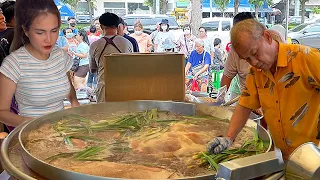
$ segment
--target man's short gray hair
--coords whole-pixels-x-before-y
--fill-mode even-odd
[[[204,47],[204,41],[201,39],[196,39],[195,41],[195,45],[198,44]]]
[[[239,22],[231,28],[230,35],[233,48],[236,49],[240,46],[241,42],[240,43],[242,36],[243,38],[243,31],[248,37],[246,38],[254,39],[256,40],[261,39],[263,33],[266,29],[266,26],[254,19],[248,19]]]

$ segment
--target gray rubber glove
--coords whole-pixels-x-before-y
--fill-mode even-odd
[[[207,152],[211,153],[218,154],[230,147],[232,144],[232,140],[228,137],[215,137],[215,138],[208,142],[207,145]]]

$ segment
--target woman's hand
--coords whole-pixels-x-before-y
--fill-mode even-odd
[[[24,121],[29,121],[34,119],[30,117],[24,117]]]

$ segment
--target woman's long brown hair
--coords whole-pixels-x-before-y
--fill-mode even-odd
[[[10,48],[10,52],[12,52],[29,43],[30,43],[29,39],[25,34],[23,30],[28,31],[30,27],[34,20],[35,19],[39,16],[43,14],[51,13],[56,15],[60,27],[60,14],[58,9],[54,2],[54,0],[16,0],[15,7],[15,16],[16,26],[14,32],[14,36],[13,41]]]

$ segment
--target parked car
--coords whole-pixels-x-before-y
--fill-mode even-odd
[[[64,24],[68,24],[68,23],[67,19],[63,18],[61,18],[61,23]]]
[[[291,40],[293,44],[301,44],[319,49],[320,49],[320,23],[303,23],[288,31],[288,36]]]
[[[301,24],[301,16],[289,16],[288,23],[291,24],[298,24],[296,25]],[[305,17],[305,22],[307,22],[311,20],[307,17]],[[284,19],[283,22],[284,26],[286,23],[286,19]]]
[[[230,31],[232,27],[233,23],[233,19],[231,18],[226,18],[216,17],[214,18],[204,18],[203,17],[201,26],[207,29],[207,33],[208,37],[213,39],[218,38],[220,38],[222,42],[221,45],[222,49],[223,48],[227,45],[226,44],[230,42]]]
[[[320,23],[320,17],[314,17],[314,18],[306,20],[305,23]]]
[[[88,15],[77,15],[76,17],[77,23],[80,23],[78,24],[83,23],[90,23],[90,16]]]
[[[135,32],[134,31],[133,25],[138,19],[142,23],[144,30],[145,33],[150,34],[154,31],[156,30],[156,25],[159,21],[160,23],[162,19],[168,19],[169,23],[170,30],[173,32],[177,40],[183,33],[182,28],[181,30],[176,20],[173,16],[163,15],[158,15],[138,14],[130,14],[123,17],[124,21],[127,23],[128,27],[128,31],[131,33]]]

